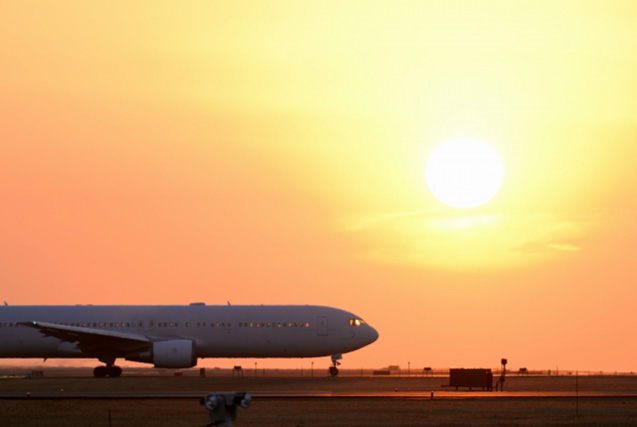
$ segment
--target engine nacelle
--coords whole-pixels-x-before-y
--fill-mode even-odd
[[[191,340],[167,340],[163,341],[153,342],[151,350],[140,353],[128,354],[124,357],[128,360],[147,363],[153,363],[156,368],[170,368],[177,369],[194,367],[197,363],[197,359],[195,353],[195,343]]]
[[[188,340],[168,340],[153,343],[153,362],[155,367],[160,368],[187,368],[195,366],[197,362],[195,354],[194,341]]]

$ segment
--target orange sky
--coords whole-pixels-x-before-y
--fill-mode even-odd
[[[635,256],[637,196],[634,161],[637,156],[637,4],[631,1],[523,2],[317,2],[1,1],[0,14],[0,298],[12,304],[166,304],[205,301],[209,304],[323,304],[357,312],[380,331],[379,342],[345,357],[343,368],[378,367],[388,365],[494,367],[505,356],[513,367],[636,371]],[[486,205],[466,210],[445,207],[429,193],[423,175],[427,157],[437,145],[457,137],[480,138],[500,153],[506,176],[500,193]],[[269,366],[307,366],[309,361],[272,361]]]

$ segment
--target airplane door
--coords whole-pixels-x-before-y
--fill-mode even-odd
[[[325,336],[328,335],[328,318],[323,316],[319,316],[318,318],[317,316],[317,335],[321,336]]]

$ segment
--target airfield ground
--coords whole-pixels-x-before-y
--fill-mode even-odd
[[[209,373],[201,379],[196,371],[186,371],[181,376],[129,374],[117,379],[95,379],[90,376],[90,370],[45,371],[43,378],[28,378],[21,375],[0,378],[0,426],[63,426],[78,425],[101,426],[202,426],[207,424],[207,412],[198,400],[209,392],[234,391],[250,391],[254,397],[251,408],[241,408],[235,426],[408,426],[432,425],[453,426],[518,426],[537,425],[560,426],[637,426],[637,376],[533,376],[507,377],[505,392],[456,392],[442,386],[448,382],[448,377],[394,376],[380,377],[348,375],[332,378],[317,374],[313,377],[272,373],[266,377],[245,375],[233,378],[230,371]]]

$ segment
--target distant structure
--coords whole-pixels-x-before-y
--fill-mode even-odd
[[[457,391],[461,387],[468,387],[470,391],[473,388],[479,388],[483,390],[491,391],[494,389],[493,380],[493,374],[491,369],[477,368],[468,369],[466,368],[451,368],[450,371],[449,384],[442,387],[455,387]],[[495,390],[503,391],[503,388],[505,380],[507,359],[503,358],[501,361],[502,367],[500,376],[496,382],[495,386]]]
[[[454,368],[450,368],[450,380],[449,387],[455,387],[457,391],[459,387],[468,387],[470,391],[473,388],[480,388],[483,390],[491,391],[493,387],[493,375],[490,369],[476,369]]]
[[[505,383],[506,367],[508,361],[506,358],[502,358],[501,361],[502,368],[501,369],[501,373],[500,377],[496,383],[496,390],[497,392],[499,386],[501,392],[502,390],[503,392],[504,381]]]
[[[234,379],[235,375],[236,375],[237,378],[243,378],[243,371],[242,366],[238,365],[234,365],[232,373]]]

